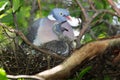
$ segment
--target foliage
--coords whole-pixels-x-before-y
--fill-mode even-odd
[[[8,80],[6,76],[6,73],[3,68],[0,68],[0,80]]]
[[[31,12],[32,6],[33,8],[32,3],[33,1],[30,0],[29,2],[26,0],[13,0],[11,5],[10,0],[1,0],[0,3],[0,11],[1,9],[0,14],[1,14],[0,16],[0,20],[1,22],[13,27],[14,28],[16,28],[15,24],[14,19],[13,13],[15,13],[17,17],[16,16],[17,21],[18,25],[17,23],[19,29],[23,31],[25,34],[27,30],[27,29],[30,24],[30,22],[29,24],[31,18],[29,18],[33,15],[34,15],[34,19],[33,20],[38,18],[40,17],[44,17],[48,15],[52,8],[53,9],[55,7],[60,7],[69,8],[71,15],[77,17],[81,17],[84,22],[83,14],[82,14],[80,9],[77,5],[75,1],[72,1],[72,2],[71,6],[67,6],[67,4],[63,3],[61,2],[63,1],[58,1],[54,0],[50,1],[51,0],[46,1],[48,0],[41,0],[40,3],[37,3],[36,1],[36,4],[40,5],[36,7],[37,8],[33,11],[35,12]],[[92,31],[94,32],[94,36],[97,38],[104,38],[112,35],[107,34],[108,30],[109,27],[106,27],[106,23],[103,21],[109,21],[107,22],[112,23],[113,20],[113,16],[115,16],[110,14],[104,13],[102,13],[96,17],[92,22],[90,26]],[[108,10],[113,12],[113,11],[106,0],[93,0],[93,5],[96,10]],[[94,11],[90,8],[92,7],[90,6],[88,1],[86,0],[80,0],[80,1],[87,11],[88,15],[92,16],[94,15]],[[85,36],[84,40],[81,41],[84,43],[85,43],[89,41],[95,40],[95,37],[94,40],[89,31],[91,30],[88,30],[88,34],[84,34]],[[41,7],[41,8],[38,7],[40,6]]]
[[[87,67],[80,72],[78,73],[76,73],[76,77],[72,79],[69,80],[82,80],[83,76],[89,72],[92,68],[93,67],[89,66]]]

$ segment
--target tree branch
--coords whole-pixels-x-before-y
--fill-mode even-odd
[[[17,76],[11,75],[7,75],[8,78],[12,79],[25,78],[34,79],[44,80],[46,79],[43,79],[43,78],[32,75],[15,75]]]
[[[107,0],[108,2],[112,7],[115,12],[116,10],[116,12],[119,16],[120,18],[120,9],[118,8],[117,7],[113,1],[114,0]]]
[[[115,12],[116,10],[116,12],[119,16],[120,18],[120,9],[118,9],[114,2],[112,1],[114,0],[107,0],[108,2],[112,7]]]
[[[110,39],[110,38],[105,40],[101,40],[89,43],[85,45],[81,48],[78,50],[74,51],[72,55],[62,63],[61,64],[57,66],[52,68],[52,69],[47,70],[34,75],[34,76],[42,78],[46,80],[58,80],[56,79],[62,80],[70,76],[71,72],[74,68],[82,63],[85,59],[89,59],[94,56],[102,54],[108,47],[113,47],[111,46],[119,45],[120,43],[120,35],[116,37]]]
[[[89,3],[92,10],[95,11],[96,11],[96,7],[95,9],[94,4],[92,0],[88,0]]]
[[[86,11],[82,5],[78,0],[75,0],[82,11],[83,15],[85,19],[85,21],[88,21],[89,20],[89,16],[88,16]]]

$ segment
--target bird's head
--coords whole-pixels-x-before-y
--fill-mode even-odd
[[[58,21],[59,22],[63,22],[71,19],[70,16],[69,11],[66,9],[58,8],[54,8],[56,9],[53,9],[48,17],[49,19],[53,19]]]

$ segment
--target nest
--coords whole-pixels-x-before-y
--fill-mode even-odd
[[[9,46],[5,47],[6,48],[1,49],[0,58],[0,66],[4,68],[8,74],[15,74],[13,75],[22,74],[35,74],[42,71],[50,68],[56,66],[54,65],[58,65],[61,62],[63,61],[56,58],[50,56],[35,50],[33,48],[29,47],[25,48],[21,48],[21,46],[17,45],[18,46],[13,48],[10,44]]]

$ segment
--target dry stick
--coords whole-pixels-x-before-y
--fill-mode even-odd
[[[17,76],[11,75],[7,75],[7,77],[13,79],[24,78],[37,79],[41,80],[45,80],[45,79],[32,75],[15,75]]]
[[[0,22],[0,26],[6,28],[8,31],[18,34],[24,41],[25,42],[29,45],[33,47],[35,49],[44,53],[48,55],[51,55],[52,56],[60,59],[63,60],[65,59],[65,57],[57,55],[56,53],[53,53],[49,51],[49,52],[40,48],[37,46],[36,46],[29,42],[22,32],[14,29],[10,29],[9,27],[5,25]]]

